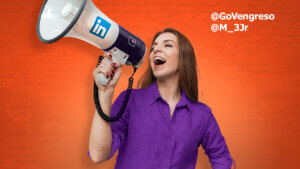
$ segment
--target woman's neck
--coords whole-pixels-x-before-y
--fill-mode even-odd
[[[157,80],[157,84],[159,92],[161,96],[166,102],[170,104],[171,103],[175,103],[175,104],[180,100],[181,96],[180,88],[178,84],[178,80],[180,79],[169,79],[165,80]]]

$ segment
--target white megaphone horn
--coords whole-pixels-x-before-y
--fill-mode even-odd
[[[146,53],[146,47],[144,42],[136,36],[126,30],[108,17],[95,7],[91,0],[45,0],[41,9],[38,21],[37,28],[38,37],[42,42],[51,43],[56,41],[63,37],[71,37],[80,39],[89,43],[99,48],[104,51],[108,51],[113,55],[112,62],[118,62],[123,66],[124,64],[129,65],[133,65],[136,69],[142,64]],[[107,85],[110,79],[105,77],[103,74],[99,74],[96,78],[102,85]]]

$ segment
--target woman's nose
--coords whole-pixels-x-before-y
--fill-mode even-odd
[[[157,53],[162,51],[160,46],[158,44],[155,48],[154,46],[154,53]]]

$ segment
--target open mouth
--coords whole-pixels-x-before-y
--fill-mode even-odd
[[[163,59],[164,58],[158,57],[154,57],[154,64],[157,65],[161,65],[165,63],[167,61]]]

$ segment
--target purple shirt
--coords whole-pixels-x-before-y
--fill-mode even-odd
[[[176,105],[174,112],[170,119],[170,110],[168,104],[160,95],[155,81],[150,87],[142,89],[133,89],[123,116],[117,121],[111,123],[112,135],[112,141],[111,154],[108,159],[113,156],[117,149],[119,149],[115,169],[195,169],[198,152],[198,147],[202,145],[213,169],[230,169],[232,165],[232,159],[224,138],[221,133],[220,129],[214,116],[208,106],[200,102],[193,102],[187,98],[183,90],[181,90],[181,99]],[[111,111],[111,116],[115,116],[119,111],[124,99],[126,91],[123,91],[113,104]]]

